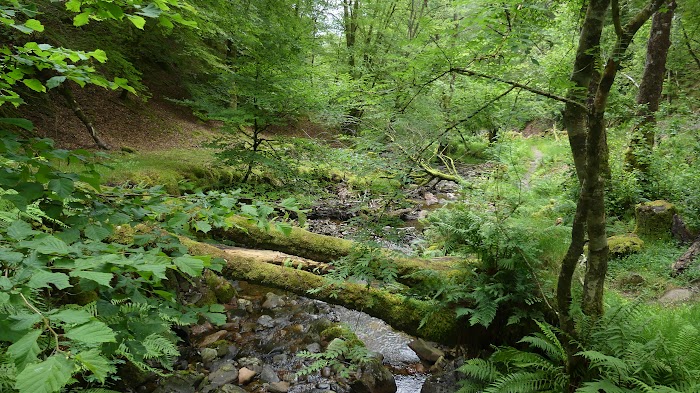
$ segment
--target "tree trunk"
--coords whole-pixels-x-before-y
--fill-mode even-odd
[[[110,150],[110,146],[100,138],[90,118],[84,112],[74,96],[70,88],[67,83],[63,83],[58,88],[59,93],[65,98],[68,106],[81,121],[85,126],[89,134],[100,149],[106,150]]]
[[[666,71],[666,61],[671,42],[670,37],[673,17],[676,4],[675,0],[670,0],[665,10],[659,10],[653,16],[649,39],[648,40],[645,67],[636,100],[638,108],[636,115],[640,119],[633,129],[628,149],[625,156],[625,169],[629,171],[637,170],[644,175],[648,173],[649,164],[648,159],[654,145],[656,119],[655,114],[658,110],[661,98]]]
[[[349,282],[340,287],[328,288],[323,277],[305,271],[260,262],[242,255],[232,255],[211,245],[194,241],[187,238],[181,238],[182,243],[187,246],[191,255],[205,255],[224,259],[226,263],[223,273],[226,278],[240,280],[285,290],[301,295],[362,311],[384,320],[396,329],[431,340],[449,344],[455,343],[459,331],[466,328],[457,322],[454,310],[439,307],[433,302],[422,301]],[[426,315],[430,317],[429,323],[421,324]],[[312,294],[306,292],[310,289],[320,289]]]

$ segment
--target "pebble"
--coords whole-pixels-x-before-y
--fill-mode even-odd
[[[239,372],[235,366],[231,363],[225,363],[212,373],[208,377],[211,385],[215,387],[226,385],[239,379]]]
[[[306,350],[311,353],[317,353],[321,352],[321,345],[318,343],[312,343],[306,346]]]
[[[260,375],[260,380],[266,383],[271,383],[280,382],[280,378],[272,367],[268,365],[264,365],[262,368]]]
[[[275,393],[286,393],[290,390],[290,386],[289,382],[287,382],[281,381],[283,382],[278,382],[270,383],[268,387],[268,391]]]
[[[200,351],[201,359],[202,357],[202,362],[206,363],[210,363],[212,361],[216,358],[218,354],[216,349],[210,348],[202,348]]]
[[[244,385],[249,383],[252,381],[256,374],[256,372],[246,367],[244,367],[239,370],[238,371],[238,381],[239,385]]]
[[[263,315],[258,318],[257,323],[259,327],[266,328],[271,328],[275,325],[272,317],[268,315]],[[257,327],[256,330],[258,330]]]

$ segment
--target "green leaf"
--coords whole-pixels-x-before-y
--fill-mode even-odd
[[[64,199],[70,196],[74,190],[74,184],[73,180],[64,178],[58,179],[52,179],[48,185],[48,189],[56,193],[59,198]]]
[[[217,325],[222,325],[226,323],[227,319],[225,314],[218,313],[204,312],[203,314],[212,324]]]
[[[106,238],[112,234],[112,231],[108,228],[92,224],[85,227],[84,233],[86,237],[92,240],[100,241]]]
[[[7,229],[7,235],[11,238],[15,240],[23,240],[28,237],[38,232],[33,230],[30,224],[24,221],[20,220],[14,220]]]
[[[92,372],[100,383],[104,383],[107,376],[112,373],[116,373],[116,368],[105,357],[101,356],[99,349],[91,349],[91,350],[78,353],[75,358],[82,366]]]
[[[21,118],[0,118],[0,123],[4,124],[8,124],[22,128],[26,130],[31,131],[35,128],[34,127],[33,123],[29,120]]]
[[[21,211],[26,211],[29,201],[28,203],[27,199],[20,195],[14,194],[9,194],[5,195],[2,195],[1,198],[6,200],[9,201],[15,205],[15,207]]]
[[[209,233],[207,232],[211,231],[212,227],[208,222],[204,221],[196,221],[194,225],[195,229],[204,233]]]
[[[140,16],[132,15],[128,15],[129,20],[139,29],[143,29],[145,25],[146,22],[144,18]]]
[[[138,12],[138,14],[150,18],[157,18],[162,14],[162,10],[158,8],[159,7],[155,4],[151,3],[149,4]]]
[[[63,241],[54,236],[50,235],[49,236],[43,237],[38,243],[36,247],[36,251],[42,254],[57,255],[67,255],[70,251],[68,245]]]
[[[39,92],[46,92],[46,88],[45,87],[39,80],[35,79],[24,79],[22,82],[28,87],[33,90]]]
[[[209,310],[212,312],[219,313],[221,313],[225,312],[225,306],[221,304],[213,304],[209,306]]]
[[[98,49],[88,53],[89,56],[93,57],[93,58],[101,63],[103,63],[107,61],[107,55],[105,51],[103,50]]]
[[[8,293],[4,292],[0,292],[0,306],[6,305],[9,301],[10,300],[10,296]]]
[[[204,268],[204,264],[202,260],[188,256],[184,256],[180,257],[174,258],[173,262],[178,268],[182,272],[190,276],[201,276],[202,272]]]
[[[122,18],[124,14],[123,10],[117,4],[111,3],[103,3],[105,7],[112,17],[113,18],[118,20]]]
[[[77,327],[66,330],[65,336],[73,340],[89,344],[109,342],[116,342],[115,332],[104,323],[99,321],[93,320],[93,321],[77,326]]]
[[[30,202],[32,202],[44,196],[44,188],[42,184],[35,182],[23,182],[18,184],[15,188],[15,190]]]
[[[79,14],[74,17],[73,22],[74,26],[79,27],[85,25],[89,23],[90,13],[88,12],[84,12]]]
[[[43,332],[42,330],[36,329],[29,332],[17,341],[8,347],[7,352],[15,363],[18,369],[22,369],[28,364],[35,362],[37,360],[37,356],[41,351],[37,341]]]
[[[50,287],[50,283],[60,290],[71,287],[68,276],[63,273],[54,273],[42,270],[38,270],[35,274],[32,275],[28,284],[29,288],[37,288]]]
[[[27,365],[24,370],[17,375],[15,387],[20,393],[51,393],[58,392],[68,383],[71,378],[74,366],[73,362],[68,359],[64,354],[56,354],[39,363]]]
[[[277,230],[278,230],[284,234],[284,236],[289,236],[292,232],[292,226],[288,223],[278,223],[275,225]]]
[[[23,24],[27,27],[35,31],[42,32],[44,31],[44,27],[41,23],[41,22],[35,19],[29,19]]]
[[[48,89],[52,89],[57,87],[61,85],[66,79],[66,77],[64,76],[55,76],[46,81],[46,85]]]
[[[113,278],[113,273],[107,273],[87,271],[72,271],[68,274],[72,277],[79,277],[87,279],[94,281],[103,286],[111,287],[110,283]]]
[[[49,315],[49,319],[53,321],[61,322],[67,324],[82,324],[88,322],[92,319],[92,315],[88,311],[79,309],[66,309],[52,315]]]

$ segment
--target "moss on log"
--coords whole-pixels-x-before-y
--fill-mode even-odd
[[[208,255],[226,260],[227,264],[223,271],[224,276],[231,279],[243,280],[262,285],[286,290],[290,292],[328,302],[345,306],[352,309],[360,310],[385,321],[396,329],[434,341],[449,344],[456,342],[459,324],[457,322],[454,311],[450,309],[440,309],[433,303],[418,300],[380,290],[346,282],[343,288],[325,288],[313,294],[308,294],[307,289],[322,288],[326,283],[322,277],[303,271],[265,263],[260,263],[254,259],[239,255],[232,255],[214,246],[194,241],[187,238],[181,238],[182,243],[187,247],[192,255]],[[429,322],[421,327],[421,321],[429,314]]]
[[[273,228],[267,231],[261,229],[243,217],[235,217],[229,220],[234,227],[226,229],[215,229],[212,233],[213,237],[232,242],[249,248],[273,250],[319,262],[327,263],[349,255],[357,244],[352,241],[335,237],[316,234],[297,227],[292,228],[291,233],[287,235]],[[406,277],[422,270],[429,269],[446,273],[455,269],[455,261],[451,259],[430,260],[406,257],[386,249],[383,254],[394,262],[399,277],[402,277],[401,282],[407,285],[417,284]]]

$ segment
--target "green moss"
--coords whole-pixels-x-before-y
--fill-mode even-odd
[[[608,241],[609,252],[612,257],[621,257],[640,252],[644,244],[644,241],[634,234],[628,235],[620,235],[609,237],[607,241]]]
[[[672,203],[661,200],[637,204],[635,210],[636,226],[635,233],[641,236],[656,239],[664,238],[669,236],[673,220],[673,217],[676,213],[676,208]]]
[[[237,295],[236,291],[232,284],[227,280],[211,271],[206,271],[204,275],[204,280],[206,285],[214,294],[219,303],[226,303],[230,302],[233,297]]]

